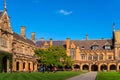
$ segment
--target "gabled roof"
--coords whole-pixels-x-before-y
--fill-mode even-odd
[[[32,40],[23,38],[22,36],[16,33],[13,33],[13,38],[15,38],[16,39],[24,42],[32,45],[35,45],[33,41]]]
[[[111,46],[112,44],[112,39],[107,39],[109,40],[74,40],[70,41],[73,42],[76,46],[80,46],[78,47],[80,48],[84,47],[84,49],[91,49],[91,48],[95,42],[99,47],[99,49],[103,49],[103,47],[104,47],[106,42],[110,43]]]

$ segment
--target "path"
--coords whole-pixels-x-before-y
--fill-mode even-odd
[[[68,79],[66,80],[95,80],[96,76],[97,76],[97,72],[87,72],[89,73],[78,75],[80,76],[76,76]]]

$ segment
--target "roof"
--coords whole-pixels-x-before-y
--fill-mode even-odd
[[[92,49],[90,48],[94,45],[98,45],[99,49],[103,49],[104,46],[109,43],[112,47],[112,39],[107,39],[109,40],[72,40],[71,43],[73,43],[77,46],[79,46],[79,48],[90,49]]]
[[[53,46],[65,45],[65,41],[53,41]],[[46,41],[37,41],[36,44],[36,46],[41,47],[43,46]],[[50,42],[48,41],[47,41],[48,43]]]
[[[24,42],[32,45],[35,45],[33,41],[32,40],[23,38],[22,36],[16,33],[13,33],[13,38],[17,38],[16,39]]]

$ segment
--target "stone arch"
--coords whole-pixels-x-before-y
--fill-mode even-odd
[[[9,60],[7,56],[4,56],[2,59],[2,71],[4,72],[8,72],[9,66],[10,68],[9,64]]]
[[[101,64],[100,69],[102,71],[107,70],[107,65],[105,64]]]
[[[111,64],[110,66],[110,70],[116,70],[116,65],[115,64]]]
[[[31,66],[30,68],[31,64],[29,61],[28,66],[28,70],[30,70]]]
[[[23,70],[25,70],[26,62],[23,62]]]
[[[92,65],[91,66],[91,71],[98,71],[98,65],[94,64]]]
[[[86,64],[82,66],[82,70],[89,70],[89,66]]]
[[[19,71],[20,69],[20,62],[18,60],[16,63],[16,71]]]
[[[73,67],[74,65],[74,69],[80,69],[80,65],[78,64],[74,64]]]

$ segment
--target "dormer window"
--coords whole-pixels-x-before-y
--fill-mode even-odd
[[[85,49],[84,45],[83,47],[82,45],[81,49]]]
[[[107,50],[110,50],[111,48],[110,44],[108,43],[106,43],[104,47],[106,51]]]
[[[97,45],[93,45],[92,48],[92,50],[98,50],[99,48],[99,46]]]

